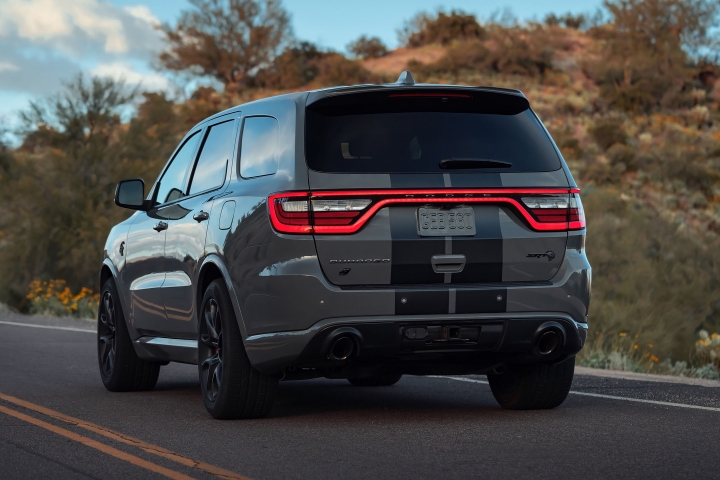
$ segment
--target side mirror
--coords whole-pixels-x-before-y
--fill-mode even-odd
[[[141,179],[127,179],[118,183],[115,194],[115,204],[121,207],[136,210],[147,210],[146,203],[144,197],[144,181]]]

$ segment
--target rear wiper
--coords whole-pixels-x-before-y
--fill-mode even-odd
[[[470,158],[462,158],[452,157],[450,158],[442,159],[439,164],[440,168],[445,169],[462,169],[485,168],[508,168],[512,167],[512,163],[504,161],[490,159]]]

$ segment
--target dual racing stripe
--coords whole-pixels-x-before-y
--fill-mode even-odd
[[[500,224],[500,211],[496,206],[474,207],[477,237],[418,237],[416,212],[417,206],[395,206],[390,209],[390,230],[392,241],[391,284],[398,285],[484,283],[501,283],[503,279],[503,239]],[[484,313],[502,313],[507,311],[507,288],[473,289],[451,288],[447,289],[400,289],[395,291],[395,315]],[[416,175],[422,179],[406,174],[391,174],[391,188],[417,187],[420,182],[425,187],[497,187],[502,185],[501,174],[485,174],[471,178],[466,175],[435,174]],[[466,265],[462,272],[451,274],[435,273],[430,262],[432,255],[463,254],[466,258]]]

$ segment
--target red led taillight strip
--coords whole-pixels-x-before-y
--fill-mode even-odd
[[[382,207],[395,204],[444,203],[485,203],[508,204],[514,207],[523,217],[533,229],[540,231],[562,231],[586,228],[584,218],[580,212],[571,212],[570,208],[561,210],[551,209],[547,211],[536,210],[539,219],[558,220],[565,213],[567,220],[559,221],[539,221],[529,212],[527,207],[520,201],[506,195],[542,195],[579,194],[580,190],[576,188],[526,188],[522,189],[481,189],[375,190],[331,191],[307,192],[290,192],[274,194],[268,197],[269,214],[274,228],[283,233],[350,234],[358,232]],[[334,197],[374,198],[373,203],[352,223],[345,225],[332,225],[312,224],[313,213],[310,206],[303,218],[307,219],[308,224],[302,225],[295,224],[303,214],[295,215],[283,211],[281,199],[299,200],[304,197],[308,202],[312,199]]]

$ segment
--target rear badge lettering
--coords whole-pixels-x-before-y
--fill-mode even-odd
[[[555,257],[555,256],[554,252],[550,251],[548,251],[544,253],[531,253],[527,254],[528,259],[529,258],[538,258],[547,257],[548,261],[552,261]]]

